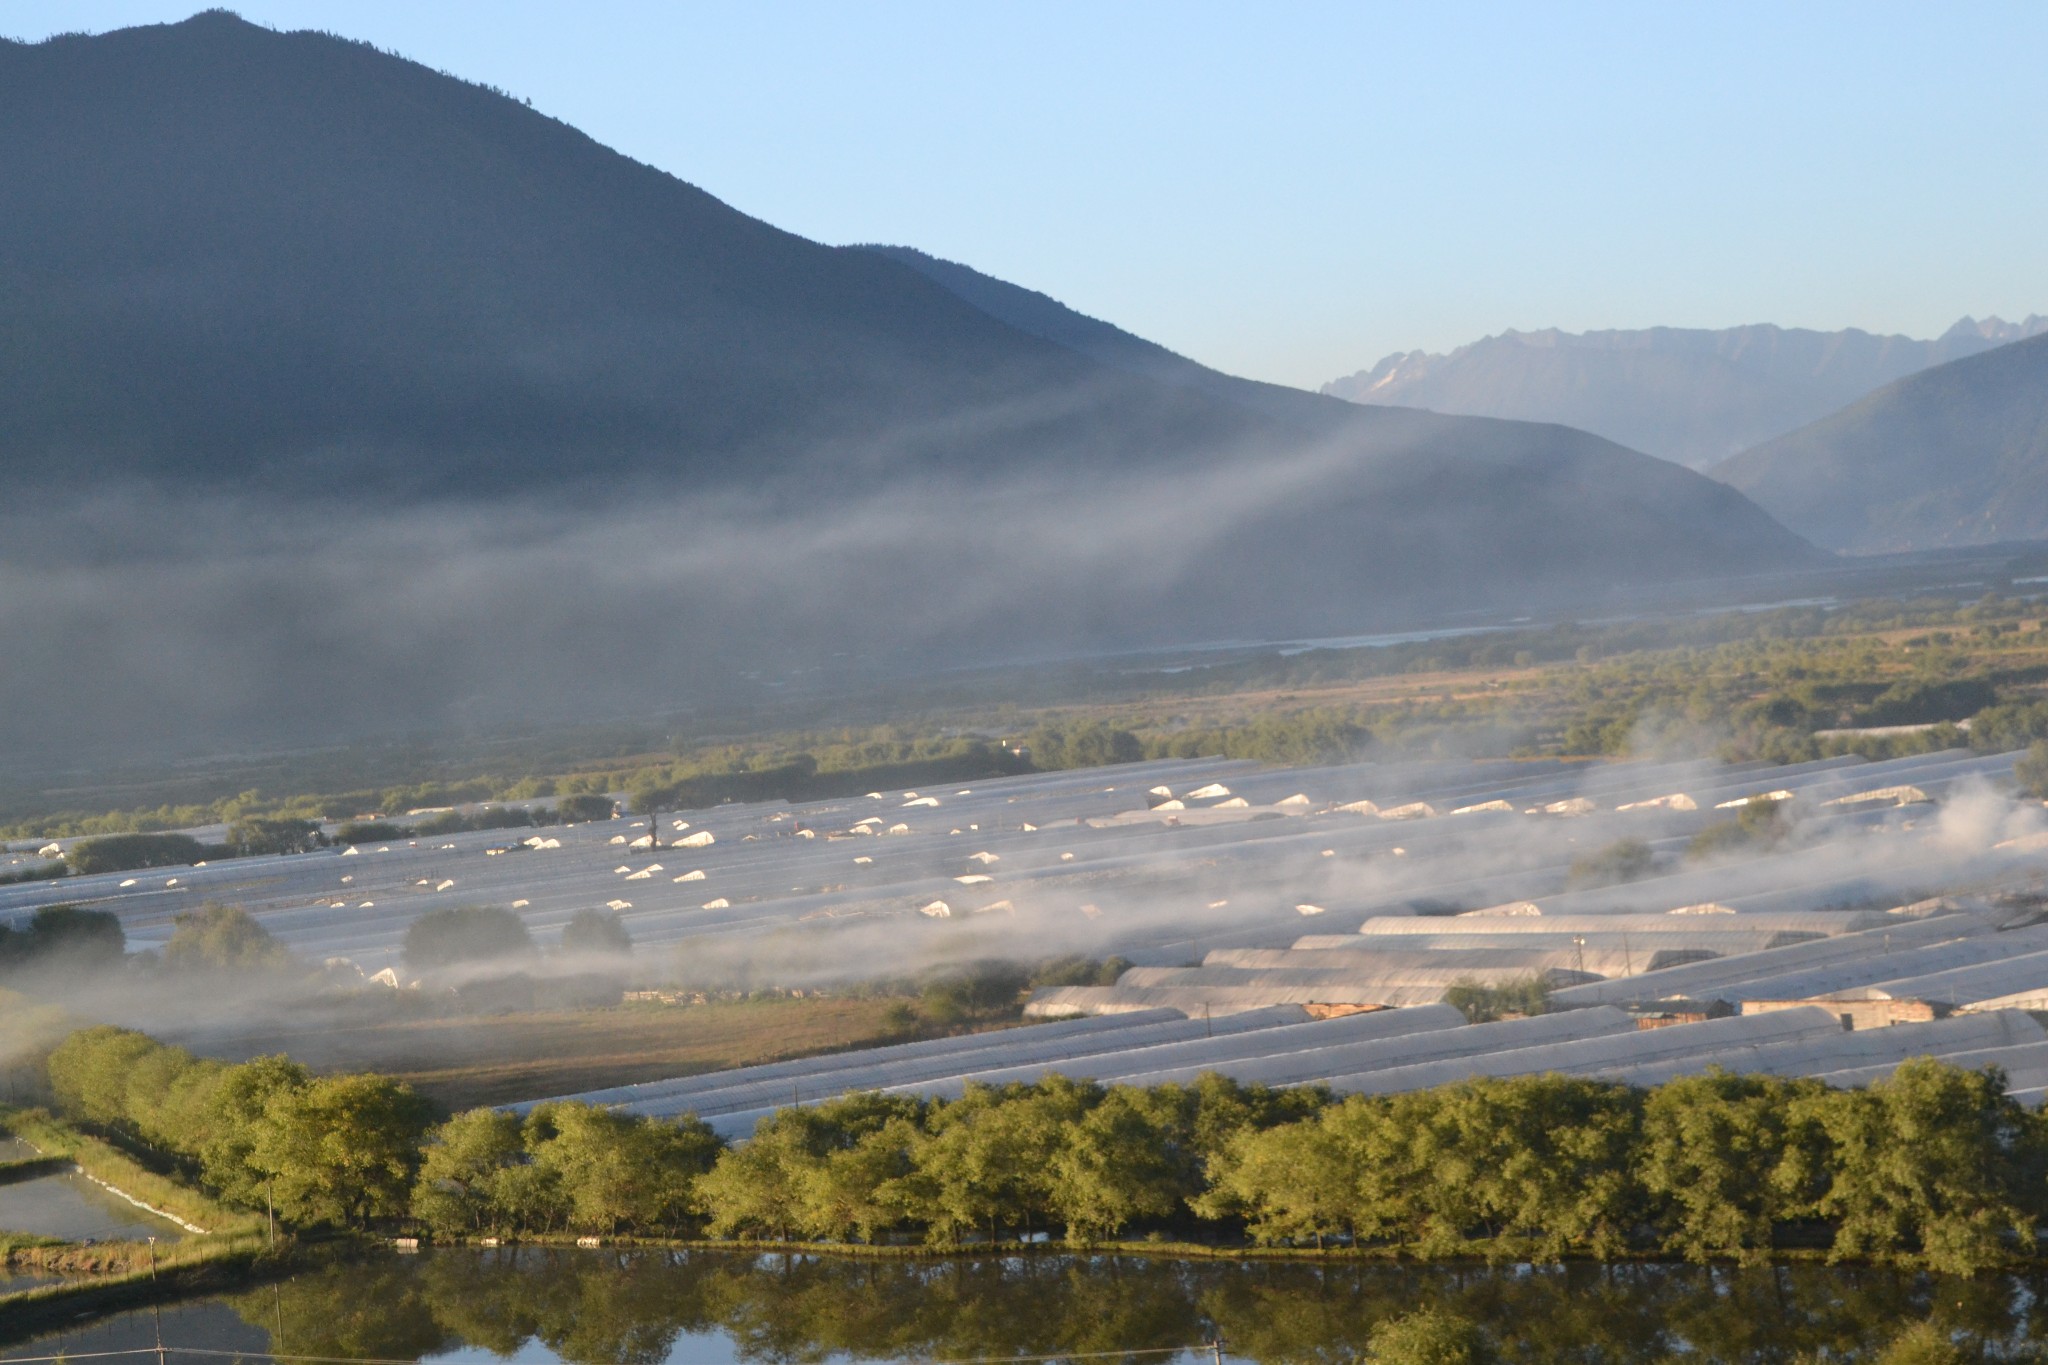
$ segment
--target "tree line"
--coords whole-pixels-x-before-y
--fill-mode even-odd
[[[245,816],[230,825],[222,842],[209,844],[182,832],[150,832],[106,834],[81,839],[63,854],[63,867],[76,876],[180,866],[242,857],[306,853],[337,844],[375,843],[460,832],[530,828],[612,818],[616,804],[607,796],[579,795],[561,798],[555,807],[488,806],[467,813],[451,809],[435,811],[408,825],[382,820],[353,820],[342,823],[331,840],[317,818]]]
[[[1375,1248],[1432,1259],[1541,1260],[1649,1255],[1755,1263],[1786,1247],[1817,1248],[1838,1259],[1970,1273],[2036,1254],[2037,1229],[2048,1219],[2048,1120],[2008,1097],[2001,1076],[1918,1059],[1869,1089],[1835,1090],[1814,1081],[1711,1073],[1647,1089],[1567,1076],[1472,1080],[1402,1095],[1336,1097],[1317,1087],[1270,1090],[1210,1074],[1184,1086],[1110,1087],[1054,1076],[1029,1085],[972,1086],[956,1100],[864,1093],[771,1113],[744,1144],[728,1146],[697,1118],[651,1119],[574,1102],[541,1105],[523,1117],[484,1108],[442,1119],[408,1086],[376,1075],[314,1077],[282,1056],[225,1066],[121,1028],[73,1033],[48,1058],[49,1087],[66,1113],[145,1146],[223,1200],[306,1224],[414,1226],[442,1236],[583,1234],[862,1243],[911,1239],[936,1247],[1055,1234],[1082,1245],[1134,1234],[1278,1246]]]

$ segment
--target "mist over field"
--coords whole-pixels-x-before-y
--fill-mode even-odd
[[[1466,514],[1435,507],[1430,489],[1342,451],[1309,449],[1191,470],[1029,475],[995,485],[940,476],[791,505],[772,494],[661,488],[589,509],[536,500],[438,502],[391,511],[163,491],[92,495],[75,507],[0,514],[0,625],[16,648],[0,684],[0,752],[24,757],[66,747],[154,753],[328,740],[431,726],[596,718],[754,697],[837,670],[889,674],[1174,643],[1332,634],[1440,622],[1441,613],[1599,604],[1616,555],[1656,557],[1673,569],[1715,570],[1711,554],[1651,519],[1626,537],[1640,543],[1543,550],[1542,503],[1570,492],[1529,486],[1521,510],[1534,518],[1473,544],[1462,532]],[[1547,569],[1533,581],[1519,566],[1541,554]],[[1495,490],[1522,477],[1492,471]]]

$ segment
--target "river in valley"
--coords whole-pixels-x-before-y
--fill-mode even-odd
[[[1665,1266],[1465,1267],[1056,1256],[942,1260],[871,1260],[708,1252],[509,1250],[390,1254],[302,1273],[280,1283],[163,1309],[159,1329],[168,1348],[383,1360],[740,1363],[987,1360],[1007,1357],[1129,1354],[1133,1364],[1207,1361],[1202,1344],[1221,1335],[1227,1360],[1347,1365],[1362,1353],[1376,1324],[1426,1306],[1472,1320],[1507,1362],[1873,1361],[1902,1331],[1929,1320],[1994,1359],[2019,1358],[2048,1326],[2038,1295],[2048,1278],[2004,1276],[1962,1281],[1878,1270],[1806,1265],[1753,1271]],[[152,1347],[160,1318],[145,1310],[59,1332],[7,1337],[0,1358]]]

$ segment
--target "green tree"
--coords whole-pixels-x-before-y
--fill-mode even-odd
[[[1533,1258],[1555,1261],[1571,1250],[1585,1250],[1603,1258],[1619,1254],[1642,1206],[1630,1161],[1639,1136],[1641,1092],[1628,1087],[1568,1076],[1538,1076],[1503,1080],[1481,1079],[1445,1088],[1439,1113],[1440,1158],[1459,1148],[1454,1164],[1464,1168],[1481,1223],[1507,1236],[1528,1239]]]
[[[1019,964],[1003,960],[982,960],[949,970],[925,986],[921,1002],[927,1015],[940,1023],[951,1023],[962,1019],[1002,1014],[1014,1011],[1030,981],[1030,974]]]
[[[475,1109],[456,1115],[433,1131],[423,1152],[412,1199],[412,1213],[433,1232],[447,1235],[506,1231],[513,1223],[513,1209],[507,1205],[506,1172],[528,1162],[520,1118],[492,1109]]]
[[[1787,817],[1785,801],[1754,797],[1738,808],[1735,819],[1710,825],[1694,836],[1687,846],[1687,858],[1703,860],[1741,851],[1773,848],[1784,842],[1791,832],[1791,824]]]
[[[578,1102],[547,1105],[545,1118],[529,1126],[528,1135],[542,1135],[530,1150],[535,1166],[551,1173],[572,1227],[580,1231],[614,1233],[625,1227],[672,1233],[702,1210],[698,1186],[723,1146],[707,1126],[690,1116],[673,1122],[652,1120]]]
[[[87,1121],[112,1126],[128,1125],[128,1080],[140,1061],[161,1050],[163,1046],[143,1033],[111,1026],[99,1026],[72,1033],[53,1049],[45,1065],[52,1092],[63,1110]]]
[[[173,969],[241,973],[277,972],[294,966],[297,959],[262,925],[242,908],[209,901],[197,910],[176,916],[174,932],[164,948],[164,963]]]
[[[334,842],[342,845],[381,844],[401,841],[412,837],[414,830],[394,823],[378,821],[348,821],[339,826],[334,837]]]
[[[709,1216],[709,1231],[718,1236],[762,1236],[790,1240],[798,1235],[803,1204],[802,1182],[806,1168],[820,1160],[817,1150],[819,1143],[813,1132],[814,1116],[800,1108],[781,1109],[761,1119],[749,1141],[722,1154],[699,1188]]]
[[[0,963],[18,970],[31,967],[41,972],[98,972],[119,966],[125,959],[125,936],[118,918],[110,912],[86,909],[70,904],[57,904],[37,909],[26,928],[9,936],[5,944],[7,953]]]
[[[564,927],[560,947],[564,953],[607,956],[627,956],[633,951],[633,938],[616,912],[606,909],[585,908],[576,912]]]
[[[136,833],[109,835],[79,840],[64,855],[75,874],[82,875],[187,865],[200,861],[204,856],[204,849],[197,840],[187,835],[172,833]]]
[[[1353,1096],[1335,1104],[1316,1117],[1265,1129],[1246,1128],[1232,1137],[1210,1167],[1208,1188],[1192,1202],[1196,1212],[1209,1219],[1244,1218],[1251,1237],[1263,1244],[1314,1241],[1319,1248],[1329,1236],[1356,1232],[1360,1223],[1359,1136],[1385,1121],[1387,1105],[1384,1100]]]
[[[913,1172],[913,1155],[920,1135],[913,1117],[915,1106],[905,1105],[876,1128],[863,1132],[798,1172],[803,1225],[808,1235],[870,1242],[903,1220],[903,1205],[898,1196],[899,1184]]]
[[[1030,970],[1027,984],[1033,988],[1090,985],[1112,985],[1133,964],[1127,959],[1116,955],[1101,961],[1077,955],[1066,955],[1041,961]]]
[[[511,910],[490,906],[455,906],[429,910],[413,922],[406,931],[402,951],[405,962],[415,970],[430,970],[472,963],[483,963],[530,956],[535,946],[525,923]]]
[[[1033,766],[1042,770],[1082,768],[1141,761],[1145,756],[1144,746],[1133,732],[1098,721],[1088,721],[1069,729],[1055,724],[1042,725],[1030,733],[1025,742]]]
[[[256,1148],[269,1123],[269,1110],[281,1096],[302,1090],[311,1082],[307,1068],[283,1055],[259,1057],[226,1069],[206,1096],[197,1147],[203,1178],[225,1200],[250,1208],[264,1207],[268,1173],[255,1163]]]
[[[1697,1262],[1726,1257],[1753,1265],[1766,1260],[1776,1225],[1809,1214],[1818,1191],[1815,1182],[1826,1158],[1823,1135],[1812,1117],[1812,1101],[1825,1093],[1819,1083],[1715,1072],[1666,1082],[1649,1093],[1644,1105],[1643,1134],[1637,1172],[1646,1191],[1662,1205],[1663,1248]]]
[[[580,823],[612,819],[617,806],[609,796],[588,793],[565,796],[559,799],[556,809],[561,819],[568,823]]]
[[[1049,1175],[1069,1128],[1102,1098],[1100,1087],[1052,1075],[1033,1085],[998,1089],[971,1083],[961,1098],[932,1110],[927,1138],[915,1150],[913,1172],[898,1185],[909,1217],[925,1226],[929,1239],[938,1244],[957,1243],[963,1230],[984,1228],[995,1241],[1005,1218],[1030,1228],[1051,1216]]]
[[[1994,1072],[1965,1071],[1929,1058],[1915,1058],[1866,1090],[1831,1091],[1807,1101],[1833,1149],[1828,1187],[1818,1202],[1819,1211],[1837,1224],[1832,1256],[1922,1265],[1940,1272],[1967,1275],[1998,1265],[2008,1257],[2011,1237],[2030,1245],[2038,1194],[2020,1187],[2031,1137],[2027,1114],[2004,1093],[2003,1078]]]
[[[246,817],[232,823],[227,832],[226,843],[233,857],[306,853],[325,846],[328,842],[318,820],[276,817],[268,818]]]
[[[1656,870],[1656,858],[1648,843],[1638,838],[1624,838],[1594,852],[1574,859],[1569,866],[1568,883],[1571,889],[1595,888],[1632,882],[1651,876]]]
[[[125,1107],[130,1130],[164,1153],[182,1154],[192,1150],[198,1132],[191,1125],[207,1089],[216,1084],[223,1065],[214,1061],[201,1061],[182,1049],[158,1044],[155,1050],[137,1059],[127,1075]]]
[[[1191,1191],[1191,1162],[1185,1149],[1176,1095],[1121,1086],[1113,1088],[1076,1123],[1070,1125],[1048,1173],[1048,1201],[1052,1212],[1066,1223],[1069,1240],[1087,1242],[1113,1235],[1134,1220],[1163,1218],[1178,1210]]]
[[[921,1106],[907,1097],[858,1092],[818,1105],[782,1109],[762,1120],[747,1144],[725,1151],[702,1183],[701,1194],[713,1231],[722,1235],[839,1237],[851,1234],[866,1237],[899,1219],[900,1181],[909,1178],[908,1152]]]
[[[1444,1001],[1464,1013],[1470,1023],[1482,1023],[1521,1017],[1532,1017],[1547,1012],[1550,987],[1549,980],[1539,974],[1515,981],[1496,982],[1489,984],[1467,979],[1454,982],[1445,990]]]
[[[423,1138],[432,1121],[432,1105],[401,1082],[373,1075],[344,1075],[314,1079],[302,1087],[273,1094],[256,1131],[250,1162],[256,1171],[273,1181],[278,1211],[294,1221],[364,1228],[373,1220],[402,1216],[407,1210]]]

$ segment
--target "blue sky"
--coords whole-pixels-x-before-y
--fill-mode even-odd
[[[531,99],[536,107],[775,224],[827,242],[905,242],[1019,282],[1229,371],[1310,387],[1405,348],[1443,349],[1510,327],[1722,326],[1749,322],[1933,334],[1963,314],[2048,312],[2048,5],[2036,3],[1413,3],[826,3],[462,0],[243,0],[239,13],[273,27],[330,29]],[[6,0],[0,34],[28,38],[182,18],[198,6],[147,0]]]

